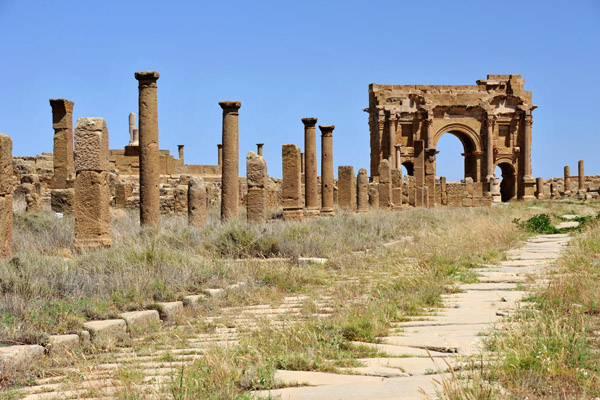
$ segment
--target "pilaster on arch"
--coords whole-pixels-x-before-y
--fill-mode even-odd
[[[443,126],[442,128],[438,129],[434,135],[433,142],[436,148],[438,142],[444,133],[461,133],[470,140],[473,146],[474,151],[479,152],[483,151],[481,135],[476,132],[471,128],[463,124],[457,123],[452,123]],[[462,142],[462,138],[460,138]]]

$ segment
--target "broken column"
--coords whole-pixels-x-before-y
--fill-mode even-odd
[[[334,205],[334,183],[333,160],[332,133],[335,127],[334,125],[320,125],[319,128],[321,132],[321,154],[322,158],[321,167],[321,209],[320,214],[324,216],[335,216]]]
[[[390,165],[388,159],[382,159],[379,164],[379,183],[378,187],[379,193],[379,209],[390,209],[393,207],[392,196],[392,178]]]
[[[374,182],[369,184],[369,204],[372,210],[373,209],[379,209],[379,194],[378,183]]]
[[[542,199],[545,197],[544,194],[544,180],[542,177],[538,177],[537,179],[536,177],[536,191],[535,195],[537,199]]]
[[[200,177],[196,177],[189,180],[187,193],[188,199],[188,225],[194,227],[201,227],[206,224],[207,216],[207,189],[202,178]]]
[[[12,145],[12,141],[10,137],[0,133],[0,257],[4,258],[9,257],[12,251],[12,237],[13,215],[12,197],[13,187]]]
[[[53,169],[54,167],[53,189],[66,189],[69,176],[74,174],[73,141],[72,115],[74,102],[64,99],[50,99],[50,104],[52,108],[53,126],[54,132]]]
[[[565,167],[564,165],[564,193],[565,195],[569,195],[571,194],[571,190],[570,171],[570,166],[566,165]]]
[[[178,153],[179,161],[180,159],[183,165],[184,163],[184,146],[183,144],[178,144],[180,145],[177,145],[178,149]]]
[[[357,185],[357,212],[361,213],[368,212],[369,208],[369,182],[368,177],[367,170],[363,168],[358,170]]]
[[[265,187],[265,180],[267,177],[267,167],[263,157],[253,152],[249,152],[246,158],[247,182],[248,187],[247,198],[247,221],[251,224],[261,224],[266,222],[268,218],[268,210],[267,191]]]
[[[338,207],[345,208],[355,212],[356,209],[356,180],[352,166],[338,166],[338,180],[337,184],[338,188]]]
[[[223,159],[222,144],[217,144],[218,150],[218,164],[217,164],[221,169],[223,164]]]
[[[133,145],[135,141],[134,138],[134,130],[136,130],[136,114],[134,113],[130,113],[129,116],[129,128],[130,138],[129,145]]]
[[[222,169],[222,178],[221,215],[221,220],[225,221],[229,219],[234,219],[238,217],[239,199],[239,136],[238,129],[239,109],[241,106],[241,102],[235,101],[221,101],[219,104],[223,110],[222,137],[223,150]]]
[[[579,160],[578,163],[578,192],[586,192],[585,178],[584,167],[584,160]]]
[[[110,189],[108,179],[109,160],[108,139],[108,132],[104,118],[78,118],[75,129],[75,167],[76,171],[74,213],[75,217],[75,237],[74,248],[79,251],[91,250],[111,246],[112,242],[110,232]]]
[[[264,143],[259,143],[255,144],[257,145],[257,155],[261,156],[262,158],[263,154],[263,149]]]
[[[160,177],[159,154],[159,139],[157,105],[157,79],[159,79],[159,73],[155,71],[143,71],[135,73],[135,77],[139,82],[139,138],[140,154],[139,158],[140,170],[139,176],[140,184],[140,225],[156,228],[160,228],[160,196],[159,189]]]
[[[304,181],[306,214],[308,217],[313,216],[317,216],[320,214],[319,205],[317,161],[316,146],[316,131],[315,127],[317,122],[317,118],[301,118],[304,125],[304,160],[305,164],[304,175]]]
[[[300,150],[296,145],[290,144],[284,144],[282,147],[282,167],[283,171],[282,178],[282,193],[283,215],[283,220],[303,220],[304,216],[302,203],[301,182],[301,163]]]
[[[133,189],[130,183],[123,182],[119,182],[115,189],[115,208],[124,208],[126,204],[128,198],[130,198],[133,194]]]

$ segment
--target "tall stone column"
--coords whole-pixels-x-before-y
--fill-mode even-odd
[[[134,141],[134,132],[137,128],[136,119],[136,114],[134,113],[130,113],[129,116],[129,130],[130,138],[129,145],[133,145]]]
[[[338,166],[338,207],[345,208],[355,212],[356,209],[356,180],[352,166]]]
[[[75,134],[75,167],[76,171],[74,208],[75,226],[75,237],[74,246],[77,251],[82,251],[108,247],[112,245],[110,226],[110,192],[108,172],[109,166],[109,140],[106,124],[104,118],[79,118],[76,123]]]
[[[282,166],[283,172],[282,176],[283,220],[303,220],[304,216],[302,204],[301,181],[301,163],[300,150],[296,145],[290,144],[284,144],[282,147]]]
[[[545,197],[544,192],[544,180],[542,177],[538,177],[537,179],[536,177],[536,198],[538,199],[542,199]]]
[[[74,102],[64,99],[50,99],[50,104],[52,108],[54,139],[53,162],[54,166],[53,189],[66,189],[69,176],[74,174],[73,137],[73,124],[72,117]]]
[[[333,150],[332,141],[332,133],[335,127],[334,125],[318,125],[321,132],[321,147],[322,145],[321,154],[322,158],[321,165],[321,195],[322,205],[320,214],[324,216],[331,216],[335,215],[333,198],[334,192]]]
[[[13,187],[12,145],[12,141],[10,137],[0,133],[0,257],[5,258],[10,256],[12,251],[12,237],[13,215],[12,197]]]
[[[219,104],[223,110],[223,120],[222,137],[223,151],[222,174],[221,220],[223,221],[238,218],[239,198],[239,136],[238,129],[239,109],[241,106],[241,102],[235,101],[221,101]]]
[[[222,144],[217,144],[218,150],[218,164],[216,164],[220,167],[218,168],[222,168],[223,162],[223,155]]]
[[[388,160],[391,168],[395,164],[394,159],[394,150],[396,143],[395,133],[396,129],[395,125],[396,121],[396,114],[391,111],[388,113],[388,131],[389,145],[388,143],[389,151]]]
[[[201,227],[206,224],[207,216],[207,189],[202,178],[200,177],[196,177],[188,180],[188,189],[187,193],[188,199],[188,225],[194,227]]]
[[[379,193],[379,209],[393,209],[392,188],[392,175],[390,165],[388,161],[384,159],[380,162],[379,167],[379,183],[378,187]]]
[[[179,144],[178,146],[177,144],[178,150],[179,161],[180,159],[183,165],[184,163],[184,146],[183,144]]]
[[[256,144],[257,146],[257,154],[262,157],[263,157],[263,149],[264,143],[258,143]]]
[[[428,149],[434,149],[433,137],[433,133],[432,126],[433,120],[430,118],[424,120],[424,122],[426,130],[426,142],[427,140],[426,147]]]
[[[426,200],[424,197],[425,177],[426,176],[425,169],[425,148],[423,140],[414,140],[414,170],[415,192],[415,207],[426,207]]]
[[[401,158],[401,145],[397,144],[395,146],[395,169],[401,170],[401,163],[402,165]]]
[[[569,195],[571,194],[571,190],[570,171],[570,166],[566,165],[565,167],[564,165],[564,191],[565,195]]]
[[[358,170],[357,185],[357,212],[360,213],[368,212],[369,208],[369,182],[368,178],[367,169],[362,168]]]
[[[319,204],[317,163],[316,142],[316,128],[317,118],[301,118],[304,125],[304,160],[305,164],[304,175],[304,181],[306,214],[308,217],[320,215]]]
[[[532,177],[531,168],[531,153],[532,131],[532,126],[533,120],[531,115],[526,115],[524,119],[524,130],[523,153],[523,199],[526,200],[535,198],[534,194],[535,188],[535,181]]]
[[[155,71],[143,71],[135,73],[135,77],[139,82],[139,138],[140,154],[139,158],[140,168],[139,178],[140,182],[140,225],[156,228],[160,228],[160,199],[159,186],[160,180],[159,147],[158,115],[157,104],[157,81],[159,77],[159,73]]]
[[[265,180],[267,177],[267,167],[263,157],[253,152],[249,152],[246,158],[247,182],[248,186],[247,199],[247,220],[249,224],[261,224],[266,222],[268,218],[268,207],[267,190],[265,186]]]
[[[489,117],[486,121],[486,183],[488,187],[488,191],[491,190],[490,187],[491,178],[494,176],[494,167],[493,156],[494,158],[493,149],[493,134],[494,120]]]
[[[581,192],[585,192],[586,190],[585,180],[584,165],[584,160],[579,160],[578,163],[578,191]]]

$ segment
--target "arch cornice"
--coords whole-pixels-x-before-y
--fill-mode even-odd
[[[481,139],[480,135],[475,131],[471,128],[463,124],[457,123],[449,123],[438,129],[434,135],[433,141],[435,145],[434,147],[437,148],[437,144],[439,140],[444,133],[454,133],[458,132],[462,134],[458,137],[465,146],[464,138],[468,138],[473,146],[473,151],[482,152],[483,150]]]

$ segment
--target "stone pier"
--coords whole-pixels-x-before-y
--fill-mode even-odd
[[[178,149],[178,153],[179,161],[180,159],[183,166],[185,164],[184,159],[184,146],[183,144],[178,144],[180,145],[177,145]]]
[[[159,73],[155,71],[143,71],[135,73],[135,77],[139,82],[139,141],[140,153],[139,157],[140,171],[139,177],[140,185],[140,224],[144,226],[156,228],[160,228],[160,201],[159,182],[160,184],[158,113],[157,106],[157,81],[159,77]]]
[[[301,161],[300,150],[296,145],[290,144],[284,144],[282,147],[282,167],[283,171],[282,178],[282,194],[283,216],[284,220],[304,220],[301,187]]]
[[[571,194],[571,190],[570,171],[570,166],[566,165],[565,167],[564,165],[564,193],[565,195],[569,195]]]
[[[74,210],[75,224],[75,236],[74,247],[78,252],[108,247],[112,245],[110,230],[110,189],[108,180],[109,160],[109,142],[106,124],[104,118],[78,118],[75,129],[75,168],[76,172]]]
[[[379,209],[393,209],[392,192],[392,177],[390,165],[388,159],[382,159],[379,165],[379,183],[378,187],[379,193]]]
[[[0,257],[6,258],[10,256],[12,251],[12,237],[13,215],[12,197],[13,187],[12,145],[12,141],[10,137],[0,133]]]
[[[306,212],[307,217],[320,215],[319,204],[318,181],[316,144],[316,128],[317,118],[301,118],[304,125],[304,161],[305,165],[304,172],[304,181]]]
[[[54,135],[53,166],[54,170],[53,189],[67,189],[67,179],[75,173],[73,153],[73,124],[72,117],[74,102],[64,99],[50,99],[50,104],[52,108],[52,112]]]
[[[268,218],[268,208],[267,191],[265,187],[265,180],[267,177],[267,167],[263,157],[253,152],[249,152],[246,158],[247,182],[248,187],[247,198],[247,220],[249,224],[262,224],[266,222]]]
[[[135,141],[134,138],[134,132],[137,128],[136,119],[136,114],[134,113],[130,113],[129,116],[129,128],[130,138],[129,145],[133,145]]]
[[[415,207],[426,207],[426,203],[425,192],[423,188],[425,187],[425,145],[423,140],[414,140],[414,156],[415,162],[414,166],[415,194]]]
[[[375,210],[379,209],[379,192],[378,183],[370,183],[369,186],[369,204],[371,208]]]
[[[544,192],[544,179],[541,177],[537,177],[536,180],[536,190],[535,195],[537,199],[542,199],[545,197]]]
[[[332,139],[332,133],[335,127],[334,125],[320,125],[321,137],[322,142],[321,155],[322,160],[321,165],[321,209],[320,214],[324,216],[331,216],[335,215],[333,198],[334,192],[333,152]]]
[[[217,164],[219,168],[222,168],[223,162],[223,155],[222,144],[217,144],[218,152],[218,164]]]
[[[362,168],[358,170],[357,185],[357,212],[360,213],[369,212],[369,181],[368,177],[367,170]]]
[[[257,155],[263,157],[263,149],[264,143],[258,143],[256,144],[257,148]]]
[[[345,208],[351,211],[355,211],[357,203],[356,196],[356,178],[354,174],[352,166],[338,166],[338,206],[341,208]]]
[[[194,227],[202,227],[206,224],[207,216],[207,189],[202,178],[200,177],[196,177],[188,180],[188,189],[187,193],[188,199],[188,225]]]
[[[238,218],[239,198],[239,134],[238,129],[239,109],[241,106],[241,102],[235,101],[221,101],[219,104],[223,110],[222,140],[223,148],[222,175],[221,217],[222,221]]]
[[[578,163],[578,191],[581,192],[586,192],[585,178],[584,167],[584,160],[579,160]]]
[[[401,209],[402,207],[403,196],[402,177],[402,172],[399,168],[397,169],[392,169],[391,174],[392,172],[392,202],[395,209]]]

